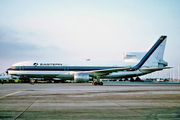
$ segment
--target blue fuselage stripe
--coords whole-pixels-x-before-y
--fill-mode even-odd
[[[119,68],[123,68],[121,67],[97,67],[83,66],[84,67],[80,66],[14,66],[13,68],[9,68],[8,70],[19,71],[88,71],[97,70],[108,69]]]

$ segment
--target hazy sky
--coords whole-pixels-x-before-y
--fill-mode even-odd
[[[162,35],[167,35],[167,39],[166,48],[164,56],[164,60],[168,62],[170,66],[175,66],[175,71],[177,71],[177,66],[180,65],[180,42],[179,38],[180,32],[180,0],[0,0],[0,58],[0,72],[3,72],[13,64],[20,61],[35,60],[40,60],[63,61],[68,60],[79,61],[88,58],[94,61],[121,61],[122,59],[123,52],[144,52]]]

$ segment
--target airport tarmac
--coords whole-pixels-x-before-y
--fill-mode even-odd
[[[129,83],[121,82],[104,82],[104,86],[93,86],[89,83],[46,83],[42,84],[40,83],[33,85],[25,83],[10,84],[6,84],[0,85],[0,119],[3,120],[14,119],[20,120],[25,119],[29,120],[40,119],[46,120],[53,119],[83,120],[88,119],[88,120],[93,119],[109,119],[118,120],[122,119],[145,120],[166,120],[173,119],[175,120],[180,119],[180,84],[156,83],[135,83],[127,82]]]

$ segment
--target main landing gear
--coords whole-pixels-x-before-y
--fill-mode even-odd
[[[96,85],[94,86],[99,85],[103,85],[103,82],[98,82],[94,81],[93,80],[92,85]]]
[[[143,82],[139,77],[138,78],[137,76],[135,80],[133,77],[129,80],[132,82]]]
[[[98,76],[97,76],[92,83],[92,85],[96,85],[94,86],[99,85],[101,85],[102,87],[103,83],[103,82],[100,81],[100,77]]]

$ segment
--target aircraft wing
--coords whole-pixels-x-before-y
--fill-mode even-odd
[[[173,67],[158,67],[156,68],[146,68],[138,69],[142,72],[150,72],[157,71],[165,69],[169,69]]]
[[[113,72],[124,71],[129,70],[132,68],[130,67],[126,67],[124,68],[118,68],[108,69],[96,70],[84,72],[82,73],[87,73],[91,76],[98,76],[107,75]]]

